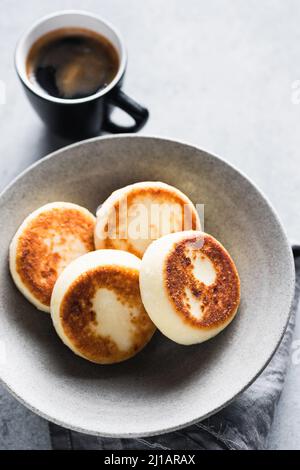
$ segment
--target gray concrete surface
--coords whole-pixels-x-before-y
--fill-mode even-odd
[[[42,0],[0,0],[0,80],[6,85],[6,103],[0,106],[0,183],[2,188],[24,168],[50,151],[68,143],[49,134],[27,103],[16,77],[13,64],[13,53],[16,40],[23,29],[40,16],[59,9],[82,8],[95,12],[110,20],[122,31],[128,45],[129,61],[125,90],[150,108],[152,116],[142,133],[168,136],[188,141],[223,157],[244,171],[264,191],[279,213],[291,240],[300,240],[300,104],[293,104],[293,84],[300,76],[300,3],[296,0],[205,0],[142,0],[85,0]],[[1,388],[0,415],[0,448],[30,449],[49,448],[47,423],[24,408]],[[300,365],[292,360],[285,389],[279,404],[269,443],[269,449],[300,449]],[[294,339],[300,339],[300,321],[298,321]],[[296,92],[294,101],[298,101]]]

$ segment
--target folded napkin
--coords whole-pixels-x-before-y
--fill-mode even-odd
[[[293,246],[296,272],[296,286],[294,300],[290,320],[284,337],[276,353],[267,367],[250,387],[224,409],[207,419],[181,430],[162,435],[144,438],[128,439],[117,439],[96,437],[74,432],[51,423],[49,425],[52,448],[57,449],[135,450],[139,449],[156,450],[220,450],[265,449],[267,439],[273,420],[275,408],[283,388],[285,376],[288,364],[291,344],[300,290],[300,246]]]

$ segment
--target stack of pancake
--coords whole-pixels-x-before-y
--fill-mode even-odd
[[[16,285],[25,297],[40,310],[50,313],[56,332],[65,344],[76,354],[90,361],[101,364],[120,362],[133,356],[149,342],[157,327],[168,338],[178,343],[188,345],[202,342],[216,335],[230,323],[237,311],[240,298],[240,282],[234,262],[224,247],[212,236],[201,231],[200,219],[194,205],[186,195],[172,186],[159,182],[139,182],[113,192],[99,208],[96,217],[86,209],[76,204],[64,202],[52,202],[36,210],[27,217],[17,231],[11,243],[9,261],[11,274]]]

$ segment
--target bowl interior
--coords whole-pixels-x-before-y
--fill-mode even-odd
[[[0,218],[2,222],[2,233],[0,247],[0,327],[2,356],[0,362],[0,376],[9,388],[22,402],[41,415],[64,426],[93,434],[117,436],[137,436],[166,432],[205,417],[222,407],[249,385],[267,363],[278,345],[287,323],[293,291],[294,273],[291,251],[281,226],[269,205],[262,196],[246,178],[221,160],[191,146],[162,139],[130,136],[91,140],[63,149],[38,163],[18,178],[0,197]],[[205,204],[205,230],[220,240],[230,252],[237,265],[241,280],[241,306],[235,319],[225,331],[215,338],[203,344],[188,347],[180,346],[170,341],[157,332],[147,347],[133,359],[114,366],[97,366],[77,357],[61,343],[54,330],[49,316],[36,310],[16,289],[9,275],[7,258],[10,241],[20,223],[31,211],[48,202],[60,200],[78,203],[95,212],[98,205],[114,190],[130,183],[144,180],[160,180],[176,186],[188,195],[194,202]]]

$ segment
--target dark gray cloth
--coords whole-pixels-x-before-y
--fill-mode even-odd
[[[168,449],[181,450],[218,450],[227,449],[231,450],[238,449],[243,450],[264,449],[274,416],[275,408],[283,388],[285,376],[288,364],[298,302],[300,289],[300,246],[293,246],[296,271],[296,289],[290,321],[283,339],[275,355],[265,370],[249,388],[229,405],[213,416],[205,420],[187,428],[167,434],[139,439],[114,439],[89,436],[68,430],[53,424],[49,422],[51,440],[53,449],[82,449],[117,450],[141,449],[156,450]]]

